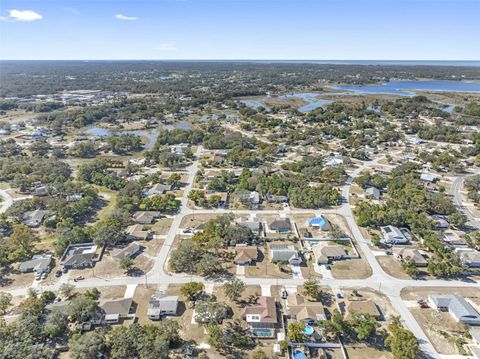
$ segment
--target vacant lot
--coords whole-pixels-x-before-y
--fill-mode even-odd
[[[417,307],[410,309],[415,318],[426,334],[438,352],[445,354],[460,354],[456,345],[455,344],[455,339],[462,337],[466,331],[466,327],[455,321],[449,313],[445,312],[440,312],[432,308],[422,309]]]
[[[4,289],[4,290],[17,288],[24,287],[29,287],[33,283],[34,277],[34,273],[9,272],[3,276],[2,285],[0,285],[0,289]]]
[[[334,263],[331,270],[332,276],[336,279],[364,279],[369,277],[372,275],[372,271],[370,267],[366,261],[362,259],[348,259],[346,260],[338,261]]]
[[[168,218],[164,217],[166,218],[161,218],[153,225],[151,229],[158,235],[167,235],[173,221],[173,218]]]
[[[377,261],[378,261],[382,268],[385,272],[393,277],[401,279],[411,279],[411,277],[405,273],[405,272],[402,267],[401,262],[397,260],[392,256],[376,256]]]
[[[366,359],[364,358],[373,359],[389,359],[393,358],[392,354],[386,350],[379,349],[365,346],[366,345],[350,345],[346,347],[348,357],[351,359]]]
[[[182,220],[180,226],[180,228],[188,228],[188,227],[192,228],[200,224],[206,223],[209,220],[218,217],[218,215],[214,214],[194,214],[190,215],[186,215]]]

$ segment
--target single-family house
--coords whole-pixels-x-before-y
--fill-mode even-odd
[[[292,224],[289,218],[276,218],[268,223],[268,231],[276,233],[283,233],[281,234],[291,233],[292,229]]]
[[[157,195],[162,195],[171,190],[172,189],[171,185],[161,184],[154,184],[150,189],[146,191],[146,195],[149,197]]]
[[[376,304],[370,300],[354,300],[350,301],[346,301],[345,316],[345,320],[351,320],[354,313],[361,314],[367,314],[377,319],[381,319],[382,315]]]
[[[324,306],[319,302],[311,302],[305,299],[302,295],[298,294],[293,294],[287,297],[287,314],[289,318],[298,321],[303,321],[307,324],[312,324],[319,320],[326,320],[326,315]]]
[[[109,324],[114,324],[118,323],[122,319],[135,317],[132,304],[133,304],[132,298],[124,298],[120,299],[116,299],[107,301],[100,305],[100,308],[104,316],[103,318],[103,322]]]
[[[92,267],[98,259],[97,254],[97,246],[93,243],[82,243],[78,244],[72,244],[67,247],[64,252],[60,260],[60,264],[64,265],[64,268],[71,269],[79,269],[88,267]]]
[[[258,248],[255,246],[243,246],[237,245],[235,248],[235,261],[234,259],[235,264],[240,265],[250,265],[255,264],[258,258]]]
[[[444,230],[441,240],[446,244],[453,247],[458,246],[463,246],[467,244],[466,240],[465,239],[460,237],[457,233],[451,230],[446,230],[445,232]]]
[[[480,251],[470,248],[458,248],[455,250],[459,257],[463,265],[470,268],[476,268],[480,267]]]
[[[476,309],[468,302],[466,301],[464,297],[456,295],[429,295],[428,300],[432,307],[438,310],[443,311],[448,311],[457,322],[461,322],[466,324],[475,325],[480,325],[480,315]]]
[[[426,172],[422,172],[420,176],[420,179],[425,182],[428,183],[434,183],[438,180],[438,176],[434,174]]]
[[[41,254],[39,255],[35,255],[29,260],[20,263],[19,267],[19,271],[23,273],[34,272],[38,275],[40,275],[44,273],[48,273],[51,269],[52,255],[48,254]]]
[[[133,242],[129,244],[124,248],[119,249],[112,253],[112,258],[118,261],[120,261],[126,258],[131,258],[140,252],[142,248],[141,247],[137,242]]]
[[[435,229],[448,229],[449,227],[449,223],[446,217],[447,216],[439,215],[434,215],[430,216],[433,225]]]
[[[28,211],[24,213],[23,218],[23,223],[28,226],[31,227],[37,227],[43,222],[44,218],[48,215],[49,211],[47,210],[43,210],[37,209],[33,211]]]
[[[218,201],[216,202],[218,207],[226,207],[228,199],[228,192],[208,191],[205,194],[206,201],[210,201],[214,199],[214,198]]]
[[[151,232],[144,227],[143,225],[139,224],[135,224],[127,227],[125,231],[128,240],[146,240],[151,238]]]
[[[30,193],[34,196],[41,197],[47,196],[50,194],[50,190],[49,186],[43,185],[33,188],[35,189]]]
[[[310,218],[307,220],[308,226],[317,229],[324,231],[329,230],[330,226],[329,221],[323,216],[321,215],[316,217]]]
[[[402,262],[407,262],[411,261],[418,267],[425,267],[428,263],[425,257],[417,248],[413,247],[405,247],[393,247],[392,251],[396,259]]]
[[[330,167],[334,166],[338,166],[343,165],[344,161],[342,157],[331,157],[325,162],[325,166]]]
[[[237,223],[238,226],[245,227],[249,228],[255,235],[258,235],[261,229],[261,224],[260,222],[255,220],[249,221],[238,220]]]
[[[141,224],[151,224],[153,223],[155,219],[159,218],[161,214],[157,211],[138,211],[134,213],[133,218],[136,223]]]
[[[260,296],[255,304],[248,305],[241,309],[241,317],[245,319],[249,326],[251,335],[259,337],[273,337],[275,334],[275,329],[278,324],[278,320],[276,306],[274,298],[270,296]]]
[[[181,144],[179,144],[170,146],[171,152],[172,153],[177,154],[175,155],[183,156],[185,149],[190,147],[190,145],[185,143]]]
[[[287,262],[292,265],[299,266],[302,262],[302,258],[299,256],[298,251],[293,245],[279,244],[270,244],[269,247],[270,261],[273,263],[283,262]]]
[[[151,296],[149,302],[147,311],[147,315],[150,320],[160,320],[162,316],[168,316],[177,315],[179,301],[177,296],[168,296],[160,292],[157,292]]]
[[[266,197],[267,202],[270,203],[287,203],[288,201],[288,197],[283,195],[279,195],[267,194]]]
[[[317,264],[319,265],[331,263],[332,261],[339,260],[343,259],[347,254],[347,253],[343,247],[338,245],[320,245],[313,248],[312,251],[315,257]]]
[[[405,236],[400,229],[394,226],[390,225],[381,227],[380,228],[383,238],[383,242],[387,244],[407,244],[409,241]]]
[[[379,200],[381,195],[380,190],[375,187],[369,187],[365,190],[364,195],[364,197],[368,199],[375,200]]]

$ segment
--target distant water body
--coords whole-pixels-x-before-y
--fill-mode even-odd
[[[471,92],[476,93],[480,92],[480,83],[476,82],[450,81],[430,80],[423,81],[392,81],[384,83],[380,85],[359,85],[337,86],[335,87],[336,89],[353,91],[357,93],[384,94],[391,94],[409,96],[415,95],[412,91],[423,91],[446,92]]]

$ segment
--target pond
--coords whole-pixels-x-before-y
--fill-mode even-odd
[[[144,150],[151,150],[155,144],[158,134],[158,128],[151,129],[133,130],[113,130],[101,127],[96,126],[92,126],[83,131],[84,134],[92,136],[95,138],[99,138],[108,136],[112,134],[132,134],[146,139],[146,142],[144,146]]]
[[[348,90],[353,91],[358,94],[391,94],[405,96],[415,96],[414,91],[454,92],[480,92],[480,83],[471,82],[455,81],[427,80],[423,81],[392,81],[384,83],[380,85],[358,85],[336,86],[333,88],[341,90]]]

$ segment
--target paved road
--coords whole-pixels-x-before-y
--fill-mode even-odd
[[[195,210],[195,214],[217,214],[229,212],[240,213],[250,213],[274,214],[285,213],[290,214],[313,213],[337,213],[344,216],[355,240],[372,269],[372,275],[366,279],[360,279],[340,280],[325,278],[321,280],[322,285],[338,288],[345,287],[353,288],[358,287],[369,287],[387,296],[405,324],[418,339],[422,350],[426,356],[431,358],[466,359],[466,356],[440,355],[436,351],[400,296],[402,289],[409,287],[471,287],[478,288],[478,283],[453,280],[430,280],[426,281],[397,279],[385,273],[368,246],[369,241],[364,238],[353,216],[350,203],[350,188],[353,181],[367,166],[378,166],[378,160],[366,162],[351,174],[342,189],[344,203],[338,208],[323,210],[293,210],[289,208],[280,210],[260,211],[235,211],[218,209],[208,210]],[[188,194],[192,186],[195,175],[198,169],[198,159],[203,147],[199,146],[196,153],[196,160],[185,170],[188,174],[188,184],[185,189],[181,200],[182,206],[179,214],[175,216],[170,229],[155,261],[153,268],[146,276],[138,277],[125,277],[110,279],[101,278],[101,276],[75,283],[76,287],[81,288],[141,284],[146,282],[150,285],[186,283],[192,281],[197,281],[211,284],[216,282],[201,277],[179,274],[172,275],[164,271],[172,245],[180,227],[181,222],[185,215],[192,214],[194,210],[187,208]],[[296,286],[303,284],[304,278],[279,279],[273,278],[242,278],[247,285],[271,286],[269,285]],[[27,287],[8,291],[14,295],[26,295]],[[59,281],[56,285],[43,287],[42,290],[58,290],[61,284]],[[219,279],[216,283],[222,283]]]
[[[480,174],[480,170],[476,171],[476,172],[456,177],[453,182],[451,191],[454,198],[454,202],[457,207],[467,216],[468,220],[468,224],[480,230],[480,220],[472,214],[468,207],[463,204],[461,193],[461,189],[465,178],[476,174]]]
[[[2,202],[0,204],[0,213],[4,213],[12,204],[13,202],[13,198],[4,190],[0,190],[0,197],[2,198]]]

